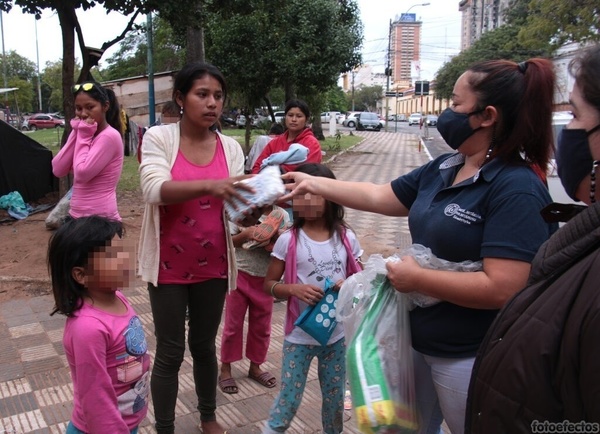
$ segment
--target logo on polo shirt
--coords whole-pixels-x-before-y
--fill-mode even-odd
[[[463,209],[457,204],[453,203],[446,206],[444,210],[444,215],[451,217],[456,220],[469,225],[478,221],[482,219],[481,215],[474,212]]]

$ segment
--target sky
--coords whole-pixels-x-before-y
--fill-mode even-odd
[[[361,18],[364,27],[363,62],[372,66],[376,72],[384,72],[388,45],[390,20],[395,21],[396,17],[407,12],[416,14],[417,19],[422,21],[421,46],[421,78],[425,80],[432,80],[437,70],[454,55],[458,54],[460,46],[461,14],[458,10],[458,0],[403,1],[398,0],[357,0],[361,13]],[[431,3],[427,6],[415,6],[423,3]]]
[[[458,10],[458,0],[429,0],[430,6],[415,6],[420,2],[393,0],[357,0],[364,28],[363,61],[373,67],[375,72],[384,72],[388,44],[389,23],[402,13],[409,11],[416,14],[418,19],[422,21],[421,76],[425,80],[433,79],[437,70],[452,56],[459,52],[460,42],[460,24],[461,16]],[[55,13],[45,10],[40,21],[36,21],[32,15],[22,14],[19,7],[14,7],[9,14],[2,13],[3,46],[5,53],[13,50],[37,64],[38,52],[40,70],[44,70],[45,63],[58,61],[62,56],[62,39],[58,18]],[[129,19],[117,13],[106,14],[103,8],[98,7],[86,12],[78,11],[78,16],[83,29],[86,46],[99,47],[105,42],[121,34]],[[113,46],[104,54],[103,59],[107,59],[116,52],[118,46]],[[140,16],[136,22],[145,22],[145,16]],[[75,55],[80,53],[78,46]]]

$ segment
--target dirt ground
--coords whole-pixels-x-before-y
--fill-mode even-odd
[[[50,282],[46,262],[47,243],[53,231],[46,229],[45,220],[51,210],[33,214],[22,220],[16,220],[6,223],[0,223],[0,302],[20,297],[29,297],[50,293]],[[122,195],[118,198],[119,210],[126,229],[126,236],[130,239],[138,240],[143,216],[144,206],[139,191]],[[361,239],[361,245],[367,255],[377,251],[382,253],[382,246],[370,244],[368,240]],[[0,220],[4,220],[9,215],[0,209]],[[57,198],[45,198],[50,201]]]
[[[45,220],[51,209],[43,212],[33,214],[22,220],[15,220],[5,223],[0,223],[0,302],[18,297],[29,297],[49,293],[50,289],[50,282],[46,262],[46,256],[48,241],[53,231],[46,229]],[[138,240],[144,208],[140,193],[130,193],[118,197],[119,211],[124,223],[127,238]],[[4,220],[9,215],[3,212],[0,215],[0,220]],[[44,201],[50,201],[57,198],[46,197]]]

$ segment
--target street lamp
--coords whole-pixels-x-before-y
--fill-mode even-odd
[[[407,9],[406,14],[408,14],[408,13],[413,7],[422,6],[427,6],[431,4],[428,2],[426,3],[415,4],[411,6],[410,6],[408,10]]]

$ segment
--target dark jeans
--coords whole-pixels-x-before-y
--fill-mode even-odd
[[[213,279],[208,281],[186,285],[170,284],[148,285],[151,306],[155,328],[157,346],[151,381],[151,391],[156,422],[157,433],[174,433],[175,410],[178,388],[178,373],[184,357],[186,308],[189,308],[188,335],[188,344],[193,360],[193,370],[198,406],[202,421],[216,420],[216,393],[218,369],[215,341],[221,319],[227,288],[227,280]]]

